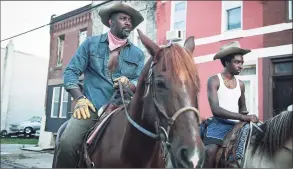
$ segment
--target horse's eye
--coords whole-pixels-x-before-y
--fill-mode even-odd
[[[159,89],[163,89],[166,88],[164,81],[160,80],[159,79],[156,83],[156,84]]]

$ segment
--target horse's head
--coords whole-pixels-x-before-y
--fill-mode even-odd
[[[198,110],[196,108],[196,98],[199,91],[199,80],[196,68],[192,58],[192,54],[195,46],[193,37],[190,37],[185,41],[184,48],[176,44],[170,44],[163,48],[161,48],[147,37],[139,30],[138,31],[139,35],[142,42],[150,54],[151,56],[143,71],[144,77],[143,84],[140,84],[144,91],[144,113],[143,115],[150,123],[154,124],[156,132],[161,134],[161,140],[167,142],[168,151],[171,156],[171,160],[174,167],[202,167],[205,155],[204,146],[200,138],[199,129],[200,119]]]

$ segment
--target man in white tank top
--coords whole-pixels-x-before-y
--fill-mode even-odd
[[[252,50],[244,49],[240,48],[239,42],[235,41],[225,45],[221,47],[220,51],[214,56],[214,60],[220,59],[222,64],[224,68],[223,72],[210,77],[207,86],[208,98],[213,117],[208,119],[202,126],[204,133],[203,140],[207,148],[207,152],[208,156],[205,161],[204,168],[210,168],[215,167],[215,159],[216,153],[219,148],[222,144],[225,136],[234,126],[235,122],[239,121],[254,122],[258,122],[257,116],[253,115],[247,115],[248,113],[245,102],[245,87],[243,82],[234,76],[239,74],[242,69],[242,66],[244,62],[243,56]]]

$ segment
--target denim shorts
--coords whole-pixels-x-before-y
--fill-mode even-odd
[[[228,120],[216,117],[212,117],[208,119],[207,120],[205,123],[201,124],[200,131],[201,129],[201,136],[205,145],[212,144],[222,145],[225,137],[228,132],[231,131],[236,123],[233,121]]]

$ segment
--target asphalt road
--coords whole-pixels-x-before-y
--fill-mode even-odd
[[[28,167],[17,164],[15,164],[11,162],[9,162],[5,160],[1,159],[0,162],[0,167],[3,168],[28,168]]]
[[[4,162],[1,161],[0,163],[0,167],[3,168],[15,168],[13,167],[12,167]]]

